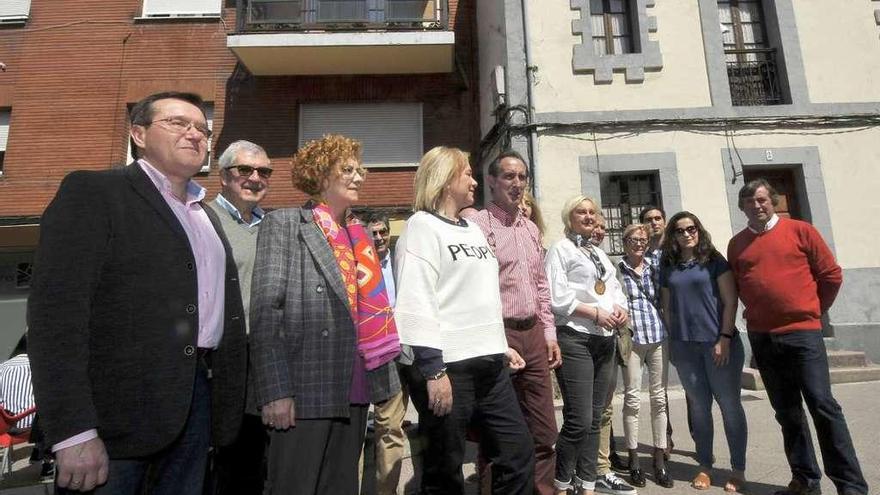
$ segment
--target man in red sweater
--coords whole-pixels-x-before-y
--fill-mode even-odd
[[[832,394],[822,330],[821,315],[830,308],[842,283],[842,272],[831,251],[816,229],[808,223],[776,216],[778,194],[765,179],[756,179],[739,190],[739,207],[748,219],[748,227],[734,236],[728,247],[728,259],[736,278],[740,298],[743,302],[752,350],[783,435],[785,451],[793,476],[787,488],[774,495],[819,495],[821,474],[801,398],[806,402],[816,429],[826,473],[835,485],[840,495],[867,495],[868,488],[860,468],[843,412]]]

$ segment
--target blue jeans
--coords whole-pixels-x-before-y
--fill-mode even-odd
[[[92,493],[98,495],[201,495],[206,472],[208,451],[211,437],[211,385],[205,368],[198,366],[195,377],[192,400],[189,415],[180,435],[173,443],[160,452],[144,458],[128,459],[110,459],[107,483],[96,488]],[[56,487],[56,495],[82,494],[83,492],[61,489]],[[143,418],[132,420],[149,420]]]
[[[753,352],[770,401],[782,430],[785,452],[793,475],[810,485],[818,484],[822,474],[817,462],[810,431],[802,403],[806,402],[815,426],[826,473],[840,493],[847,489],[859,493],[868,494],[868,488],[860,468],[842,409],[832,395],[826,351],[821,331],[796,331],[788,333],[773,335],[768,333],[748,332]]]
[[[616,337],[605,337],[579,332],[561,325],[557,330],[557,337],[562,356],[562,365],[555,370],[564,402],[563,411],[563,423],[556,445],[557,459],[556,463],[555,484],[558,489],[569,486],[571,482],[582,487],[585,481],[588,489],[595,480],[601,419],[606,406],[607,391],[611,380],[613,367],[616,363]]]
[[[712,355],[714,343],[702,342],[670,341],[670,359],[675,366],[689,401],[697,461],[702,467],[711,468],[713,463],[713,449],[714,427],[712,412],[712,399],[717,402],[721,411],[730,455],[732,468],[736,470],[746,470],[747,422],[741,400],[741,375],[744,363],[744,348],[738,335],[731,340],[729,359],[728,364],[718,367],[714,362]]]

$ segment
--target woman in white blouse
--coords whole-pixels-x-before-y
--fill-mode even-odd
[[[604,252],[589,242],[596,223],[598,208],[593,200],[582,195],[568,200],[562,211],[562,219],[565,226],[565,237],[551,246],[546,257],[545,266],[550,285],[552,309],[556,318],[558,343],[562,352],[562,365],[556,371],[564,402],[563,423],[556,446],[557,458],[555,482],[558,495],[573,489],[580,495],[592,495],[598,486],[603,492],[636,493],[612,473],[596,480],[596,464],[599,442],[600,422],[615,361],[616,342],[614,330],[627,322],[626,301],[613,264]]]

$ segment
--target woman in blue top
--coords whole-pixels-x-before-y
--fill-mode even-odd
[[[712,399],[717,402],[721,410],[733,473],[723,488],[729,492],[741,491],[745,486],[745,458],[747,439],[747,424],[741,401],[741,374],[744,363],[743,346],[734,324],[737,301],[735,282],[728,263],[713,245],[709,234],[695,215],[685,211],[673,216],[667,224],[662,250],[660,286],[663,313],[670,339],[670,358],[676,369],[690,401],[696,454],[701,469],[691,484],[698,490],[709,489],[713,459],[713,436]]]

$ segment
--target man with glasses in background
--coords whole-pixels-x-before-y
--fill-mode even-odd
[[[210,135],[200,97],[191,93],[164,92],[145,97],[132,108],[130,138],[137,161],[125,167],[96,171],[77,171],[66,176],[41,220],[41,233],[28,305],[30,349],[35,396],[46,438],[56,456],[56,494],[87,491],[100,495],[202,495],[209,445],[228,445],[238,433],[244,408],[246,356],[246,335],[237,271],[229,245],[213,210],[202,205],[206,190],[190,179],[204,166]]]
[[[249,304],[258,230],[265,212],[258,206],[269,190],[269,180],[273,171],[267,153],[260,145],[244,140],[232,142],[221,155],[218,161],[221,191],[209,205],[215,212],[230,244],[237,269],[243,303],[246,329],[249,334]],[[213,462],[211,479],[213,484],[210,492],[214,494],[245,495],[260,495],[263,491],[263,465],[268,436],[253,396],[252,384],[249,378],[246,409],[241,431],[234,445],[217,450]]]

